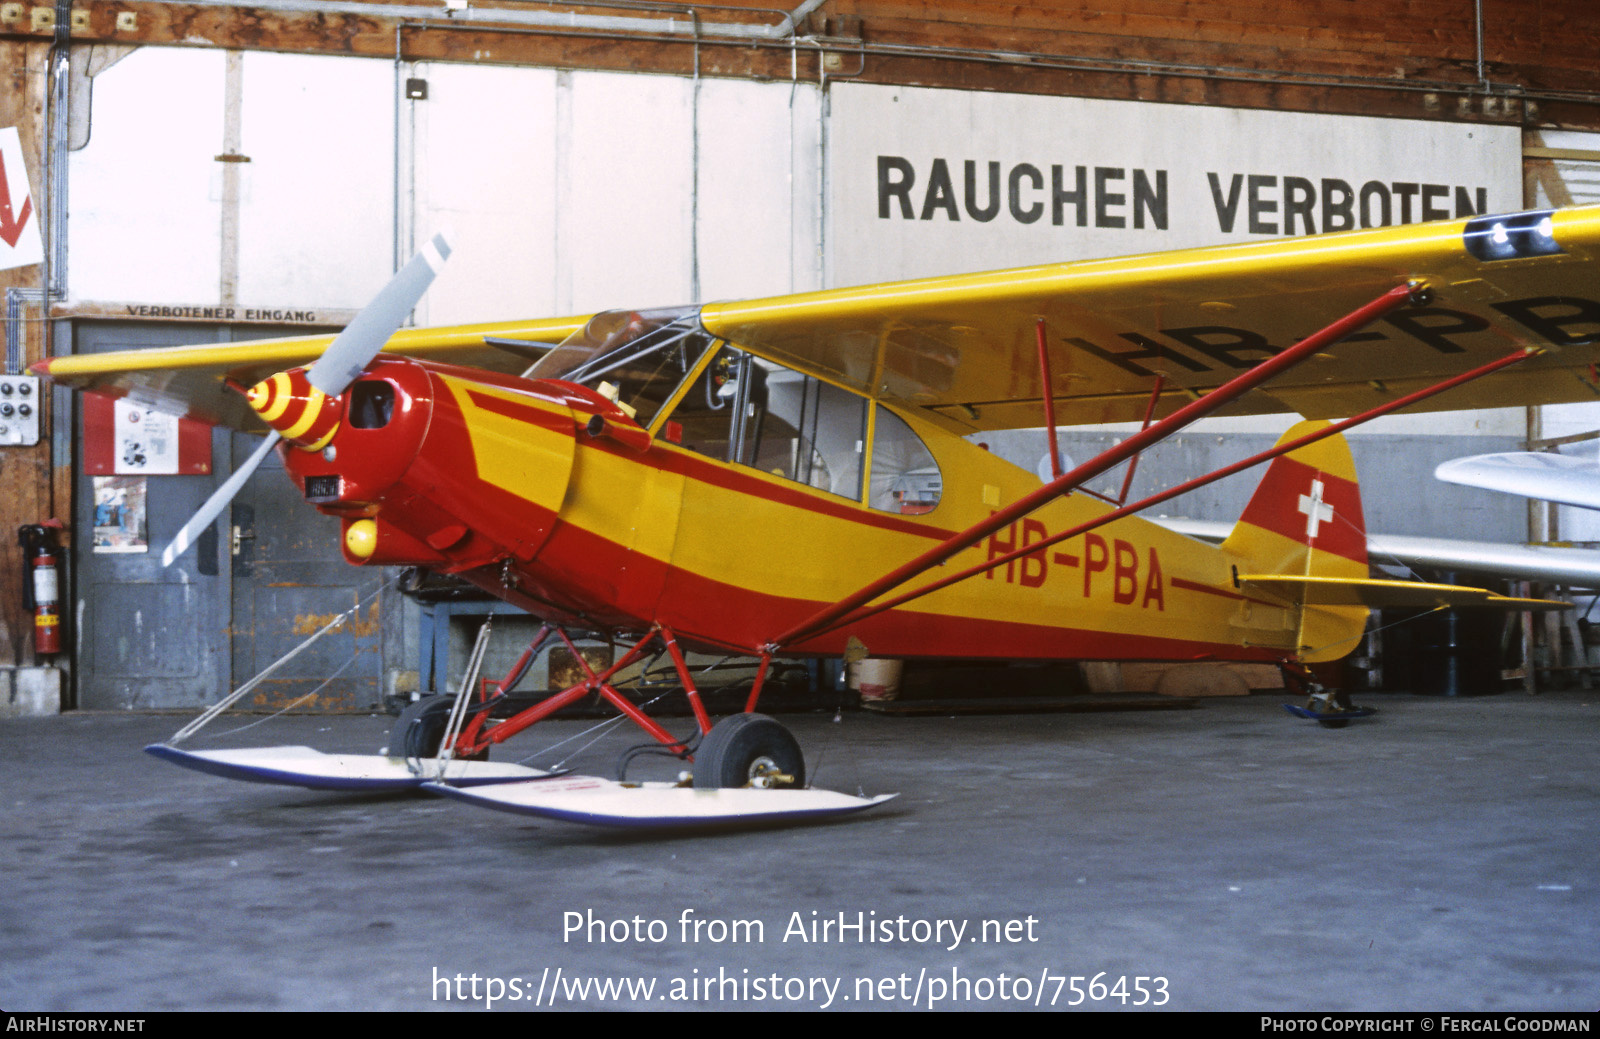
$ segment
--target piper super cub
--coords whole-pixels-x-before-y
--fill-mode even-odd
[[[807,790],[802,752],[785,728],[756,710],[774,656],[1274,662],[1310,687],[1309,716],[1337,725],[1361,713],[1312,683],[1304,665],[1340,658],[1356,645],[1371,605],[1548,606],[1465,588],[1370,580],[1357,478],[1340,430],[1405,407],[1448,409],[1594,399],[1600,330],[1600,208],[1518,214],[835,290],[744,302],[396,332],[449,251],[435,238],[339,337],[55,358],[36,367],[59,382],[240,429],[268,429],[266,441],[173,540],[168,561],[215,519],[267,450],[277,449],[309,504],[342,520],[345,557],[355,566],[415,565],[458,576],[544,620],[538,645],[580,628],[632,645],[610,668],[499,722],[468,692],[411,706],[385,755],[337,757],[295,748],[201,752],[151,748],[188,766],[248,778],[347,788],[419,784],[440,777],[415,763],[436,753],[454,769],[431,787],[507,809],[616,823],[699,822],[848,811],[878,802]],[[490,747],[595,691],[693,766],[692,786],[650,791],[483,761]],[[1138,502],[1100,499],[1083,485],[1205,415],[1274,412],[1306,415],[1271,451]],[[1141,509],[1270,459],[1249,506],[1221,546],[1204,545],[1137,517]],[[696,736],[679,741],[611,686],[617,672],[661,651],[670,655],[696,718]],[[761,662],[745,711],[712,724],[682,657],[684,648],[748,654]],[[977,431],[1045,425],[1055,470],[1044,482],[963,438]],[[1056,425],[1143,420],[1125,442],[1066,472],[1054,452]]]

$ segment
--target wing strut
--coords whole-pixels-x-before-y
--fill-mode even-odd
[[[1125,504],[1142,455],[1136,453],[1128,462],[1122,485],[1117,497],[1112,497],[1087,487],[1079,488],[1080,492],[1097,498],[1119,507]],[[1157,374],[1141,426],[1141,430],[1146,429],[1150,426],[1164,388],[1164,376]]]
[[[1415,283],[1400,284],[1349,314],[1218,387],[1169,416],[993,514],[989,519],[970,527],[776,637],[766,649],[792,645],[822,631],[880,595],[895,588],[1050,501],[1073,491],[1080,485],[1217,410],[1397,308],[1424,298],[1427,291]]]
[[[899,606],[984,572],[1001,566],[1097,528],[1268,461],[1354,427],[1520,362],[1535,355],[1531,352],[1519,350],[1471,371],[1301,437],[1134,503],[1113,510],[1063,532],[992,559],[844,617],[811,634],[821,634]]]
[[[1057,440],[1057,428],[1054,404],[1054,394],[1048,352],[1045,320],[1041,317],[1036,323],[1037,344],[1041,376],[1042,394],[1053,479],[1059,479],[1063,474],[1059,446]]]
[[[1157,375],[1142,423],[1141,429],[1147,429],[1151,425],[1156,407],[1164,387],[1164,376]],[[1140,455],[1135,455],[1129,461],[1122,486],[1115,504],[1121,506],[1125,504],[1139,463]]]
[[[1049,445],[1052,479],[1059,479],[1063,474],[1058,440],[1052,375],[1048,353],[1046,321],[1042,317],[1036,321],[1036,334],[1041,378],[1043,410]],[[1119,496],[1114,499],[1088,488],[1082,488],[1083,492],[1118,506],[1125,504],[1141,455],[1135,454],[1129,461]],[[1164,388],[1165,376],[1157,374],[1140,429],[1148,429]]]

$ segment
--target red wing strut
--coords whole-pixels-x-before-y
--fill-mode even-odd
[[[990,518],[953,537],[773,639],[771,647],[789,646],[815,634],[866,603],[947,559],[1052,500],[1071,492],[1083,483],[1213,412],[1277,375],[1420,296],[1419,288],[1410,284],[1396,286],[1364,306],[1250,369],[1138,434],[993,514]]]

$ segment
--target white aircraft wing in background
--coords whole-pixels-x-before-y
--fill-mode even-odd
[[[1443,481],[1586,508],[1600,510],[1600,457],[1592,455],[1581,457],[1550,453],[1513,452],[1464,457],[1443,463],[1436,468],[1435,477]]]

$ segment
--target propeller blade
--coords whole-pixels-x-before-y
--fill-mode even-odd
[[[450,254],[450,248],[443,234],[435,234],[337,337],[307,371],[307,377],[312,386],[330,396],[342,393],[377,355],[388,340],[402,325]]]
[[[264,441],[248,459],[219,487],[196,513],[192,516],[164,550],[162,556],[162,566],[166,567],[187,550],[199,533],[209,526],[229,503],[267,454],[282,438],[276,430],[269,432]]]
[[[331,397],[342,393],[367,366],[406,319],[450,255],[450,248],[444,235],[436,233],[337,337],[305,373],[311,385]],[[282,436],[275,430],[270,432],[260,447],[222,484],[176,535],[163,552],[162,564],[165,568],[186,551],[200,532],[214,521]]]

